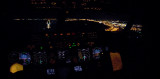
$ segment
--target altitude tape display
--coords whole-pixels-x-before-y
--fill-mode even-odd
[[[80,61],[86,61],[90,60],[90,55],[89,48],[85,49],[78,49],[78,56]]]

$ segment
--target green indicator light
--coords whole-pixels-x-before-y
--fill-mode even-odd
[[[40,60],[40,64],[42,64],[42,62],[44,61]]]
[[[73,44],[75,44],[74,42]]]
[[[77,45],[72,45],[72,47],[75,47]]]
[[[42,50],[43,48],[41,45],[40,49]]]
[[[71,48],[70,46],[69,48]]]

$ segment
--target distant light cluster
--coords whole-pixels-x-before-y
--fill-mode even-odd
[[[86,10],[102,10],[102,8],[93,7],[89,8],[91,7],[83,8]]]
[[[65,22],[66,21],[88,21],[100,23],[101,24],[103,24],[108,27],[105,28],[108,28],[103,30],[108,31],[114,32],[119,31],[120,31],[124,29],[125,29],[125,28],[127,24],[127,22],[125,21],[121,21],[117,20],[115,21],[111,20],[113,21],[109,20],[101,20],[87,19],[82,19],[70,18],[66,18]],[[34,19],[29,18],[27,19],[22,19],[24,18],[20,19],[16,18],[18,19],[14,19],[14,20],[21,21],[25,20],[29,21],[42,20],[46,21],[51,20],[58,20],[55,18],[46,18],[38,19],[40,18]],[[143,26],[139,24],[133,24],[133,25],[130,30],[137,32],[140,32],[141,31]]]
[[[131,29],[132,31],[141,32],[142,30],[142,28],[143,26],[139,24],[134,24]]]
[[[105,29],[105,31],[112,31],[112,32],[116,31],[120,31],[124,29],[125,29],[125,28],[127,24],[127,22],[125,21],[120,21],[118,20],[114,21],[104,20],[100,20],[86,19],[78,19],[72,18],[74,19],[69,18],[64,21],[89,21],[96,22],[102,24],[103,24],[110,27],[110,28]],[[134,31],[139,32],[141,31],[143,26],[139,24],[133,24],[133,25],[130,30]]]
[[[118,21],[114,21],[104,20],[100,20],[86,19],[67,19],[64,21],[79,21],[77,20],[82,21],[89,21],[96,22],[102,24],[106,25],[104,26],[108,26],[111,27],[104,30],[106,31],[119,31],[120,29],[124,29],[125,28],[127,23],[126,23],[122,21],[123,22]]]

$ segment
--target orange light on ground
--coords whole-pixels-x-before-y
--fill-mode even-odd
[[[118,31],[120,29],[118,28],[114,28],[110,31]]]
[[[122,69],[122,62],[121,58],[120,53],[116,52],[117,53],[110,52],[111,61],[112,63],[113,71],[117,71]]]

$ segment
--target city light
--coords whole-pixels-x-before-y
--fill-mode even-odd
[[[104,24],[106,27],[107,28],[103,30],[105,31],[109,31],[113,32],[120,31],[124,29],[125,29],[125,28],[127,24],[127,22],[126,21],[114,20],[116,21],[112,20],[103,20],[89,19],[84,19],[80,18],[82,19],[71,18],[67,18],[65,19],[66,23],[68,21],[88,21],[97,23]],[[47,27],[45,28],[50,29],[51,27],[51,23],[52,19],[54,21],[58,20],[55,18],[45,18],[39,19],[41,18],[34,18],[36,19],[32,18],[26,18],[28,19],[21,18],[17,18],[12,20],[21,21],[27,20],[30,21],[42,20],[47,21],[46,25],[47,23]],[[137,32],[138,32],[142,31],[142,27],[144,27],[140,24],[133,24],[133,25],[130,30]],[[70,33],[67,33],[67,35],[70,35]]]
[[[133,25],[130,30],[138,32],[141,32],[142,30],[142,28],[143,26],[139,24],[133,24]]]
[[[120,29],[124,29],[126,26],[127,23],[126,23],[122,21],[121,23],[119,20],[116,20],[116,21],[109,21],[109,20],[94,20],[94,19],[75,19],[75,18],[68,18],[65,21],[91,21],[91,22],[96,22],[96,23],[104,24],[105,26],[108,26],[106,27],[107,29],[104,29],[105,31],[119,31]],[[107,27],[109,27],[108,29]]]

